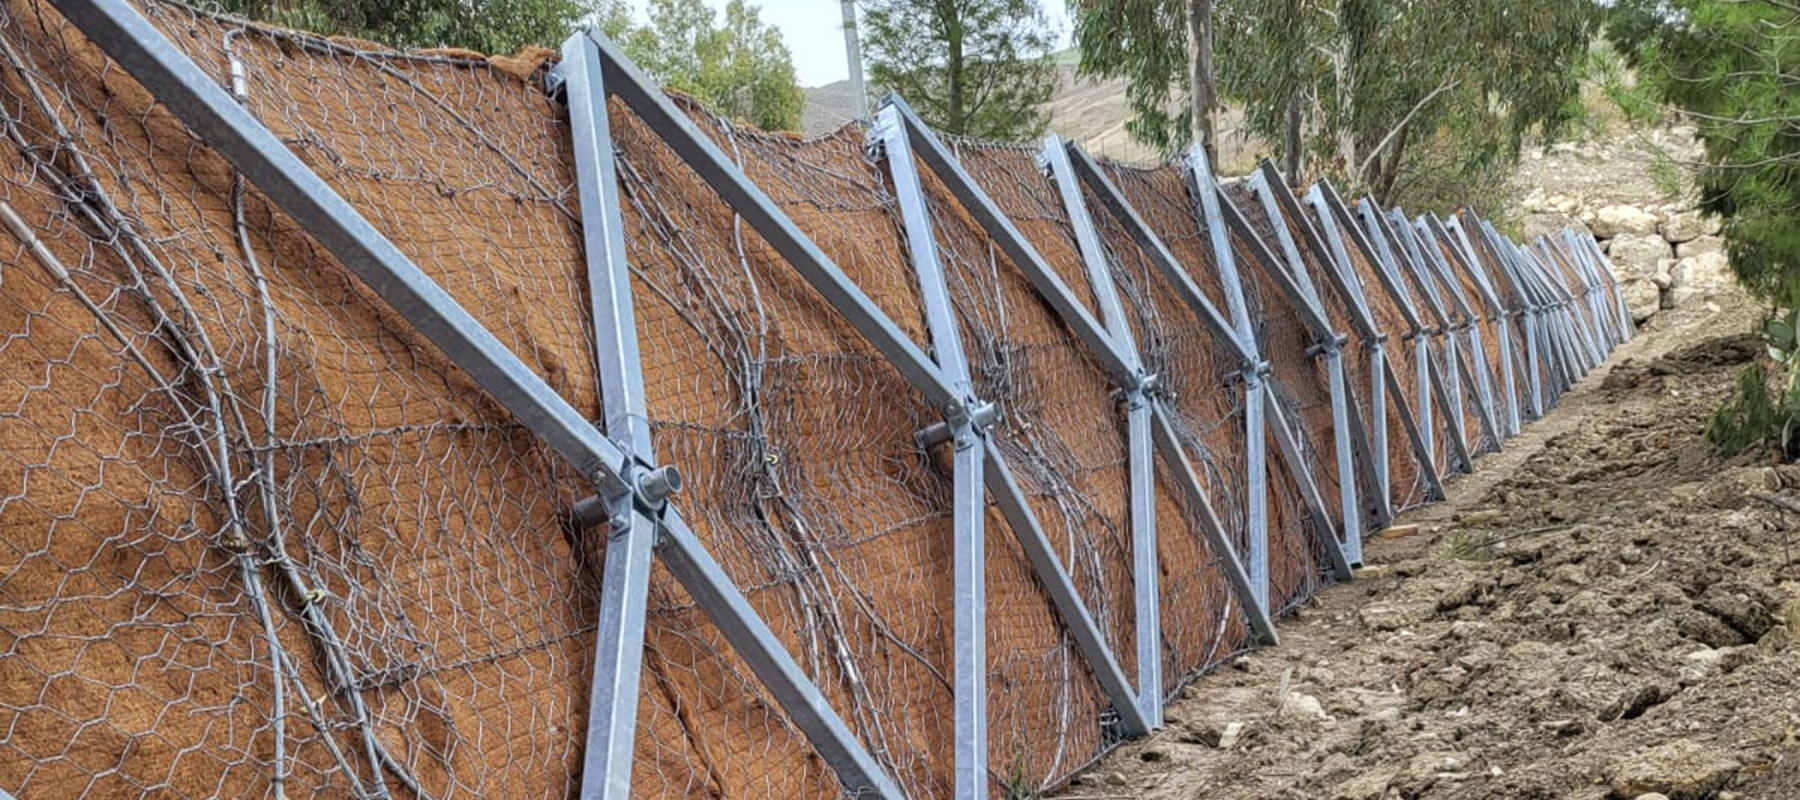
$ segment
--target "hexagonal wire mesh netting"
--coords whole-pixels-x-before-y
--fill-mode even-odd
[[[578,786],[605,537],[568,517],[586,482],[42,0],[0,4],[0,200],[18,225],[0,258],[0,784],[27,797],[571,796]],[[951,485],[946,455],[914,441],[939,413],[644,122],[616,100],[610,108],[651,428],[660,459],[684,470],[683,516],[857,738],[910,797],[951,793]],[[222,86],[241,62],[247,108],[568,403],[594,419],[601,411],[568,121],[543,89],[538,61],[395,53],[151,3],[143,13]],[[925,195],[977,393],[1002,411],[989,431],[1125,674],[1137,671],[1127,429],[1119,391],[1078,338],[941,181],[926,173]],[[668,572],[653,572],[632,783],[634,797],[835,797],[842,789],[795,725]],[[996,785],[1036,791],[1061,782],[1120,741],[1113,711],[1000,514],[986,515],[991,773]],[[676,97],[691,119],[920,347],[929,343],[889,174],[854,127],[809,140],[745,129]],[[1140,352],[1232,543],[1246,548],[1244,394],[1239,366],[1110,215],[1092,215]],[[1245,617],[1176,475],[1158,462],[1155,506],[1166,695],[1248,644]],[[1326,379],[1269,264],[1241,239],[1234,244],[1258,337],[1334,525],[1340,521]],[[1065,207],[1027,148],[953,141],[962,163],[1091,314],[1098,315]],[[1179,168],[1103,167],[1216,304],[1225,308],[1207,234]],[[1271,605],[1289,609],[1321,588],[1323,558],[1307,508],[1270,444]],[[1424,499],[1417,469],[1397,434],[1394,500],[1403,508]],[[1398,375],[1412,393],[1410,350],[1394,347]],[[1394,308],[1380,307],[1383,331],[1401,331]],[[1259,236],[1283,223],[1252,213]]]

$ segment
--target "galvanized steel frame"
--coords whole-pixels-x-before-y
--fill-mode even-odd
[[[1447,224],[1448,230],[1454,234],[1463,257],[1457,262],[1475,283],[1489,318],[1496,324],[1500,362],[1500,389],[1505,397],[1505,430],[1507,436],[1518,436],[1522,431],[1521,404],[1515,372],[1516,368],[1511,329],[1512,315],[1506,307],[1485,267],[1476,245],[1462,225],[1460,216],[1453,215]]]
[[[1421,418],[1421,431],[1428,447],[1434,446],[1434,429],[1432,425],[1432,405],[1434,401],[1445,410],[1447,440],[1458,471],[1471,472],[1473,465],[1461,422],[1461,405],[1452,400],[1452,394],[1430,347],[1432,337],[1444,334],[1444,329],[1427,327],[1418,309],[1416,300],[1406,286],[1406,276],[1410,270],[1403,270],[1401,256],[1396,253],[1396,242],[1388,230],[1382,213],[1371,201],[1359,201],[1356,211],[1362,223],[1363,233],[1372,242],[1376,256],[1378,281],[1407,318],[1412,330],[1410,336],[1415,347],[1419,389],[1418,413]]]
[[[1325,360],[1331,406],[1335,458],[1339,477],[1339,502],[1342,520],[1341,533],[1346,560],[1355,567],[1362,564],[1363,513],[1359,505],[1357,457],[1368,460],[1368,445],[1360,414],[1353,413],[1354,399],[1349,396],[1350,375],[1342,351],[1349,338],[1348,334],[1332,328],[1322,297],[1311,279],[1307,265],[1288,226],[1288,220],[1267,180],[1274,168],[1265,159],[1260,169],[1247,177],[1247,184],[1258,200],[1271,226],[1284,260],[1278,262],[1272,253],[1260,254],[1276,283],[1294,304],[1307,312],[1302,315],[1314,337],[1312,351]],[[1302,230],[1307,231],[1305,219],[1300,219]]]
[[[1357,273],[1348,248],[1353,245],[1362,256],[1379,270],[1378,257],[1364,234],[1329,183],[1322,181],[1311,186],[1306,197],[1325,235],[1336,269],[1327,273],[1335,276],[1341,296],[1354,301],[1350,305],[1351,316],[1364,328],[1365,344],[1369,348],[1372,380],[1370,395],[1372,446],[1380,491],[1392,514],[1387,415],[1389,401],[1400,419],[1409,444],[1420,465],[1428,499],[1443,499],[1445,495],[1440,468],[1418,417],[1399,382],[1391,361],[1386,357],[1385,345],[1394,332],[1379,330],[1360,278]]]
[[[56,8],[543,442],[594,486],[584,511],[608,533],[584,758],[582,798],[629,797],[651,561],[659,557],[853,796],[899,799],[903,795],[689,527],[670,498],[680,490],[679,472],[656,459],[644,386],[606,99],[617,96],[942,414],[954,453],[956,785],[959,798],[983,798],[987,792],[984,555],[985,495],[991,494],[1128,736],[1161,724],[1163,693],[1152,453],[1160,457],[1193,507],[1257,636],[1276,642],[1268,601],[1265,435],[1273,435],[1315,519],[1334,574],[1347,580],[1361,553],[1355,455],[1378,464],[1380,519],[1389,518],[1383,393],[1400,391],[1334,217],[1372,260],[1378,256],[1327,185],[1308,196],[1327,231],[1323,239],[1270,165],[1252,183],[1275,227],[1282,258],[1270,251],[1219,187],[1201,149],[1188,153],[1188,177],[1212,243],[1231,318],[1222,315],[1094,162],[1080,148],[1049,138],[1042,155],[1066,209],[1102,317],[1098,322],[905,102],[891,98],[869,136],[887,159],[933,346],[929,357],[606,37],[586,31],[569,38],[550,83],[567,97],[579,192],[604,433],[557,393],[124,0],[53,0]],[[929,167],[1069,327],[1126,396],[1139,687],[1133,690],[987,430],[994,408],[975,395],[916,163]],[[1215,512],[1140,356],[1081,187],[1086,186],[1244,368],[1252,554],[1247,571]],[[1352,435],[1336,437],[1345,539],[1340,542],[1261,357],[1228,232],[1258,251],[1276,285],[1301,311],[1330,375],[1334,425]],[[1527,302],[1533,362],[1540,337],[1568,374],[1579,337],[1592,346],[1629,337],[1631,321],[1612,271],[1596,248],[1563,242],[1601,331],[1584,330],[1569,288],[1546,265],[1479,223],[1497,264]],[[1284,218],[1299,226],[1371,353],[1374,442],[1360,428],[1341,351],[1348,336],[1334,329]],[[1437,497],[1443,494],[1427,438],[1404,397],[1394,403]],[[1460,227],[1471,270],[1492,310],[1502,304]],[[1403,301],[1413,337],[1424,333],[1415,308]],[[1439,276],[1455,288],[1448,263],[1438,262]],[[1601,283],[1611,283],[1611,315]]]
[[[119,0],[59,0],[56,8],[187,126],[230,161],[254,185],[426,337],[524,425],[595,485],[604,508],[631,517],[616,526],[608,550],[630,553],[618,573],[631,576],[607,585],[597,646],[593,699],[611,705],[592,716],[587,764],[597,769],[583,783],[582,797],[626,797],[629,791],[630,731],[619,720],[636,711],[636,685],[622,692],[619,685],[639,668],[644,608],[636,592],[647,578],[649,542],[656,532],[666,565],[764,683],[852,793],[898,798],[899,792],[859,744],[726,575],[666,501],[679,487],[678,474],[643,462],[649,447],[629,421],[632,400],[609,400],[608,414],[626,428],[627,447],[613,443],[557,394],[193,62],[131,6]],[[597,355],[604,382],[629,388],[633,377],[634,331],[613,337]],[[595,276],[605,296],[595,298],[598,328],[619,334],[621,282]],[[624,252],[610,240],[619,229],[600,219],[588,244],[606,243],[593,255],[601,271],[625,268],[613,260]],[[599,156],[604,133],[590,128],[587,155]]]
[[[1435,267],[1435,276],[1447,290],[1462,318],[1458,323],[1465,331],[1469,341],[1469,360],[1462,365],[1465,377],[1473,376],[1478,408],[1482,414],[1485,430],[1495,450],[1499,449],[1502,440],[1507,434],[1499,419],[1499,412],[1495,405],[1494,380],[1480,324],[1481,319],[1451,262],[1460,260],[1461,254],[1435,216],[1422,215],[1414,219],[1411,235],[1418,239],[1428,266]]]
[[[1240,367],[1256,362],[1253,355],[1237,337],[1231,326],[1120,191],[1093,160],[1079,147],[1070,143],[1066,149],[1075,172],[1151,262],[1185,304],[1195,313],[1216,341],[1232,349]],[[1221,557],[1227,579],[1247,613],[1252,630],[1267,643],[1277,643],[1277,635],[1267,606],[1259,603],[1241,558],[1227,536],[1175,431],[1166,402],[1152,392],[1154,432],[1159,453],[1164,462],[1179,478],[1182,491],[1201,512],[1202,532]]]
[[[1230,235],[1235,232],[1248,243],[1261,244],[1218,183],[1204,147],[1197,144],[1189,149],[1184,160],[1190,191],[1197,202],[1200,219],[1207,231],[1234,333],[1251,360],[1242,365],[1245,399],[1247,517],[1251,544],[1250,574],[1260,602],[1267,607],[1269,600],[1267,493],[1269,482],[1265,437],[1273,436],[1315,522],[1314,534],[1321,540],[1335,575],[1342,580],[1350,580],[1354,573],[1321,498],[1316,483],[1294,437],[1294,428],[1271,390],[1277,389],[1269,364],[1261,354]]]

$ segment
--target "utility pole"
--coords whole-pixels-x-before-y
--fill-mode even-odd
[[[866,122],[870,119],[867,91],[865,87],[856,12],[855,0],[840,0],[843,22],[843,29],[849,78],[852,95],[852,109],[855,119]]]

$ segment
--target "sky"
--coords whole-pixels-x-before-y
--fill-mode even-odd
[[[750,0],[762,7],[761,17],[765,22],[781,29],[784,38],[793,55],[798,81],[802,86],[813,87],[845,79],[848,73],[843,44],[841,7],[838,0]],[[1062,32],[1062,40],[1066,42],[1069,25],[1063,0],[1043,0],[1042,4],[1053,28]],[[710,4],[722,12],[727,0],[707,0]]]

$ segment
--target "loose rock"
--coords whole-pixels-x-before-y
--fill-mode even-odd
[[[1657,216],[1637,206],[1619,205],[1603,207],[1595,212],[1592,227],[1595,235],[1610,239],[1624,234],[1657,235],[1658,221]]]
[[[1689,740],[1675,740],[1616,760],[1609,768],[1609,780],[1614,796],[1620,798],[1636,798],[1648,793],[1660,793],[1672,800],[1710,800],[1741,768],[1741,764],[1724,751]]]

